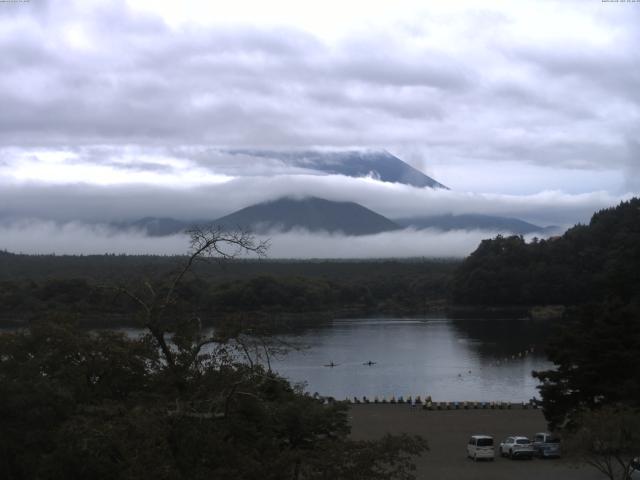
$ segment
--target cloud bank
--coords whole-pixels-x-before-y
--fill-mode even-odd
[[[303,197],[313,196],[339,201],[354,201],[391,219],[429,215],[472,213],[516,217],[542,226],[553,225],[565,226],[587,221],[594,211],[617,204],[632,194],[615,195],[602,191],[577,194],[569,194],[559,191],[545,191],[530,195],[486,194],[417,188],[401,184],[387,183],[370,178],[354,178],[337,175],[303,175],[290,175],[237,177],[212,184],[184,187],[176,185],[121,184],[117,185],[65,184],[45,184],[41,182],[14,182],[3,185],[0,191],[0,218],[38,218],[67,222],[75,220],[98,223],[127,220],[136,220],[146,216],[175,218],[181,220],[211,221],[244,207],[285,196]]]
[[[495,236],[495,232],[483,231],[459,231],[443,232],[435,230],[407,230],[355,237],[335,234],[295,231],[284,233],[275,233],[259,239],[268,239],[270,244],[268,257],[273,259],[330,258],[382,258],[431,257],[462,257],[473,251],[482,239]],[[0,248],[14,253],[63,255],[120,253],[131,254],[171,255],[187,254],[189,247],[188,236],[181,234],[163,237],[148,237],[138,231],[118,231],[103,225],[88,225],[77,222],[58,224],[54,222],[22,221],[17,223],[0,225]]]

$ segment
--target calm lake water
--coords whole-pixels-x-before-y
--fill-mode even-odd
[[[451,320],[443,318],[411,319],[370,318],[363,319],[335,320],[330,324],[306,330],[301,334],[284,336],[285,341],[306,345],[305,349],[291,352],[272,361],[273,369],[294,382],[306,382],[306,390],[341,399],[356,396],[379,397],[429,395],[436,401],[525,401],[534,396],[539,397],[536,380],[531,377],[532,370],[548,369],[552,366],[544,357],[543,349],[551,326],[550,322],[525,320]],[[375,364],[365,365],[369,360]],[[337,366],[328,367],[331,362]]]
[[[540,397],[536,387],[538,383],[531,375],[532,371],[553,368],[546,358],[543,351],[554,322],[537,320],[510,319],[506,320],[486,319],[454,320],[443,318],[368,318],[364,319],[337,319],[332,322],[303,330],[297,334],[281,335],[277,337],[288,344],[303,347],[270,359],[272,368],[294,383],[304,382],[306,391],[340,399],[366,396],[370,399],[395,396],[431,396],[434,401],[526,401],[533,397]],[[125,328],[120,330],[132,336],[142,334],[140,329]]]

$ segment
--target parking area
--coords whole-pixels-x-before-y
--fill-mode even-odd
[[[573,464],[566,459],[553,459],[513,460],[499,457],[497,446],[502,440],[511,435],[524,435],[532,438],[534,433],[546,431],[546,423],[540,410],[527,409],[493,410],[458,410],[428,411],[403,405],[362,404],[352,406],[350,411],[353,439],[375,439],[387,433],[397,433],[420,434],[428,440],[430,451],[416,460],[418,479],[441,480],[471,480],[476,479],[507,480],[601,480],[605,478],[591,467]],[[466,457],[466,446],[472,434],[485,434],[493,436],[496,444],[496,458],[494,462],[486,461],[474,462]]]

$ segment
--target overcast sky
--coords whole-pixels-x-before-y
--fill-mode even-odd
[[[212,218],[251,203],[284,194],[327,193],[330,198],[357,201],[386,215],[470,212],[508,214],[542,222],[568,223],[585,220],[593,210],[616,203],[640,190],[640,3],[593,0],[448,2],[399,0],[392,2],[325,0],[321,2],[235,0],[231,2],[173,1],[55,1],[34,0],[0,5],[0,214],[60,219],[168,214]],[[228,157],[214,150],[227,147],[296,148],[384,148],[451,188],[451,192],[426,191],[362,179],[321,177],[275,164]]]

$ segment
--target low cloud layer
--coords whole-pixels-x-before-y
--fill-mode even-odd
[[[475,250],[482,239],[495,237],[496,233],[488,231],[454,231],[444,232],[436,230],[427,230],[417,231],[409,229],[401,231],[354,237],[346,237],[341,235],[315,234],[307,232],[291,232],[272,235],[271,240],[270,256],[277,258],[378,258],[429,257],[463,257]]]
[[[10,183],[0,188],[0,217],[12,219],[29,218],[48,219],[66,222],[77,220],[98,223],[139,219],[143,217],[170,217],[182,220],[211,221],[244,207],[285,196],[313,196],[339,201],[354,201],[391,219],[430,215],[471,213],[516,217],[542,226],[551,225],[565,226],[587,221],[596,210],[612,206],[631,195],[613,195],[604,191],[570,194],[559,191],[546,191],[529,195],[486,194],[411,187],[406,185],[381,182],[371,178],[354,178],[335,175],[280,175],[265,177],[254,176],[233,178],[220,183],[190,187],[130,184],[105,186],[84,184],[58,185],[38,182]]]
[[[269,241],[270,247],[267,254],[269,258],[382,258],[431,257],[461,257],[473,252],[482,239],[494,237],[496,232],[482,231],[459,231],[443,232],[435,230],[407,230],[355,237],[344,235],[295,231],[284,233],[274,233],[266,237],[257,237]],[[112,253],[165,255],[186,254],[189,249],[189,237],[182,234],[163,237],[147,237],[143,233],[134,231],[118,231],[105,226],[88,225],[76,222],[58,224],[54,222],[24,221],[0,226],[1,249],[16,253],[37,254],[99,254]]]

